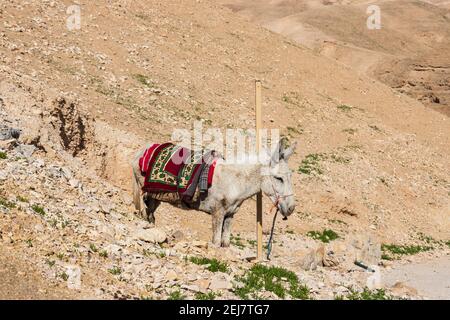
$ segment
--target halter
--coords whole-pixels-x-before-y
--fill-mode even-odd
[[[281,195],[276,191],[274,186],[273,183],[271,183],[273,191],[276,196],[276,197],[275,201],[272,201],[272,200],[269,196],[269,200],[270,198],[273,204],[270,210],[269,209],[269,213],[272,213],[272,210],[275,208],[277,208],[277,212],[276,212],[277,214],[279,210],[278,206],[281,200],[290,196],[291,196],[295,195],[293,193],[285,195]]]

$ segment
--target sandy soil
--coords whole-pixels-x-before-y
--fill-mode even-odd
[[[392,286],[397,282],[403,282],[412,287],[418,290],[419,294],[423,295],[431,299],[441,299],[450,300],[450,256],[442,256],[444,257],[430,259],[420,262],[407,263],[403,265],[382,273],[383,280],[387,285]]]

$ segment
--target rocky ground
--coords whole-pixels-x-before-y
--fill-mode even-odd
[[[403,268],[405,262],[448,258],[450,192],[448,119],[390,88],[243,20],[225,8],[201,1],[140,1],[82,2],[82,30],[69,32],[65,27],[66,4],[59,1],[10,1],[0,4],[1,25],[0,36],[0,275],[10,280],[0,286],[1,298],[94,298],[99,299],[234,298],[360,298],[356,292],[378,285],[370,273],[353,264],[355,259],[381,267],[381,274]],[[174,128],[190,128],[194,120],[202,121],[205,128],[251,128],[253,124],[253,79],[264,79],[264,126],[279,129],[301,145],[291,164],[298,207],[289,221],[277,221],[272,259],[263,263],[267,269],[248,261],[254,253],[254,200],[247,201],[235,218],[232,246],[228,249],[209,248],[211,221],[207,215],[161,205],[156,214],[156,228],[135,216],[131,202],[130,181],[132,154],[147,141],[168,141]],[[404,279],[388,280],[385,295],[412,298],[434,297]],[[283,283],[263,288],[248,281],[252,277]],[[264,232],[267,241],[272,215],[264,213]],[[334,240],[320,234],[326,229],[337,236]],[[81,273],[81,286],[76,283],[78,269]],[[365,299],[377,293],[366,292]],[[271,204],[265,199],[264,209]]]
[[[21,296],[21,289],[15,285],[5,289],[9,283],[2,283],[2,298],[62,298],[127,299],[208,298],[234,299],[238,298],[236,290],[246,284],[241,279],[255,264],[249,260],[254,256],[255,246],[252,232],[234,234],[232,247],[228,249],[209,248],[207,240],[198,240],[196,233],[168,223],[177,219],[168,206],[160,213],[163,218],[162,226],[155,227],[131,214],[130,197],[96,175],[83,172],[81,164],[49,161],[37,151],[31,152],[35,147],[16,140],[2,141],[5,158],[0,161],[0,197],[2,256],[2,272],[9,272],[5,276],[10,282],[24,284],[24,280],[13,279],[18,276],[39,277],[40,281],[32,280],[32,289],[25,283],[26,289]],[[300,283],[308,288],[308,298],[329,299],[348,295],[367,287],[370,274],[352,263],[357,260],[376,266],[381,260],[380,242],[364,235],[349,237],[344,240],[334,240],[328,245],[288,230],[282,233],[276,232],[272,259],[263,263],[267,266],[282,267],[294,272]],[[395,281],[387,291],[387,295],[406,298],[424,298],[420,293],[409,285]],[[191,261],[192,257],[215,259],[226,265],[225,270],[208,270],[210,261],[205,265],[198,265]],[[69,268],[80,268],[82,285],[64,291],[64,286],[72,281]],[[421,257],[441,256],[448,262],[449,249],[436,246],[436,250]],[[259,298],[275,299],[280,297],[269,289],[256,292]],[[385,260],[381,264],[384,272],[390,272],[397,264]],[[9,257],[22,261],[19,268]],[[375,285],[372,289],[385,287],[382,282]],[[27,272],[32,264],[34,272]]]

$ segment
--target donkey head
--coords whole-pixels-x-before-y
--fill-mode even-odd
[[[272,201],[278,208],[284,217],[286,217],[293,213],[295,206],[295,202],[294,193],[292,185],[292,174],[290,168],[289,170],[288,161],[289,157],[294,153],[296,147],[296,143],[289,147],[285,147],[283,139],[279,141],[275,150],[270,157],[270,164],[263,173],[262,186],[262,190]]]

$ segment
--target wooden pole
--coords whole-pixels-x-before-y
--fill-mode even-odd
[[[255,101],[256,123],[256,147],[258,158],[259,160],[259,155],[261,144],[261,139],[260,132],[262,124],[262,98],[261,89],[262,85],[260,80],[256,80],[255,85]],[[262,212],[262,191],[258,192],[256,201],[257,203],[256,227],[257,239],[257,254],[256,261],[263,261],[263,236],[262,221],[263,217]]]

